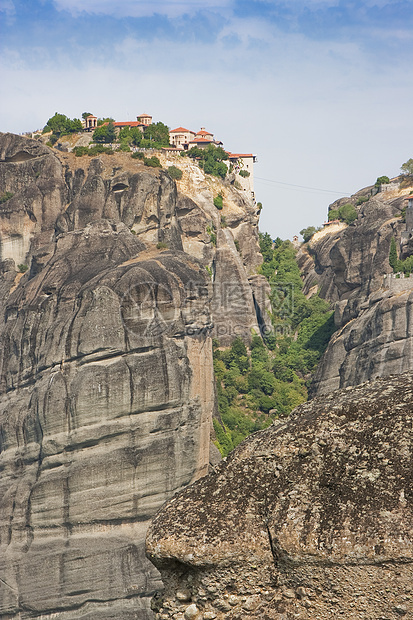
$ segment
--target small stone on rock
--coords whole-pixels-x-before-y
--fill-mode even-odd
[[[182,602],[187,602],[191,600],[191,593],[187,590],[178,590],[176,594],[176,599]]]
[[[198,615],[199,611],[196,605],[195,604],[191,604],[185,611],[184,616],[185,620],[194,620]]]

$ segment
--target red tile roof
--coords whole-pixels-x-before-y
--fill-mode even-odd
[[[214,141],[204,138],[199,138],[195,137],[194,139],[189,142],[192,143],[214,143]]]
[[[141,122],[137,121],[123,121],[119,122],[115,122],[112,124],[116,127],[130,126],[133,127],[141,126],[143,125]]]
[[[213,136],[213,134],[209,132],[204,130],[200,130],[196,135],[199,136]]]
[[[196,133],[192,131],[182,127],[179,127],[175,129],[170,131],[169,133],[174,133],[176,132],[181,133],[183,132],[195,134]]]
[[[233,153],[227,152],[228,155],[230,159],[233,158],[241,158],[250,157],[254,157],[254,155],[252,154]]]

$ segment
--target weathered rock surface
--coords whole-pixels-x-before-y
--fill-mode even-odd
[[[159,586],[159,573],[144,557],[144,540],[149,520],[167,498],[208,470],[211,418],[215,406],[211,347],[212,309],[221,317],[219,304],[212,305],[218,270],[245,294],[247,310],[242,318],[247,328],[258,323],[253,291],[248,282],[260,260],[257,242],[257,217],[254,205],[240,192],[206,176],[190,161],[179,186],[162,170],[150,169],[123,153],[93,159],[52,151],[36,141],[0,133],[0,195],[14,194],[0,206],[0,619],[151,618],[148,598]],[[212,203],[217,191],[224,191],[227,200],[221,215]],[[212,240],[214,233],[221,239],[217,250]],[[226,213],[228,220],[221,228],[221,216]],[[210,267],[211,279],[203,265]]]
[[[410,296],[408,290],[391,290],[385,281],[385,275],[393,273],[388,261],[392,236],[399,242],[405,224],[399,216],[406,203],[405,198],[411,188],[405,187],[400,189],[396,183],[394,190],[377,194],[359,207],[357,220],[351,225],[333,225],[315,234],[307,248],[303,246],[299,253],[300,266],[304,275],[305,292],[310,294],[318,289],[321,296],[334,304],[337,331],[333,336],[315,375],[312,388],[312,394],[327,393],[335,389],[361,383],[379,376],[386,376],[413,368],[413,357],[411,353],[412,328],[410,324]],[[367,188],[358,193],[362,194],[372,188]]]
[[[158,619],[180,618],[244,620],[248,618],[279,620],[294,618],[323,620],[341,617],[347,620],[367,620],[413,616],[413,499],[412,458],[413,434],[413,375],[407,373],[320,397],[298,407],[288,420],[251,436],[209,475],[176,495],[155,517],[148,534],[146,552],[161,572],[165,588],[164,595],[154,600]]]
[[[208,279],[203,267],[181,252],[146,252],[143,245],[124,225],[102,220],[58,238],[54,256],[39,274],[30,280],[27,274],[8,300],[2,332],[0,427],[0,617],[43,618],[147,618],[145,597],[157,587],[157,575],[144,558],[143,542],[147,524],[153,513],[178,489],[206,472],[213,398]]]

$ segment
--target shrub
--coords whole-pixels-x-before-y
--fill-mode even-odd
[[[145,157],[143,153],[139,151],[135,151],[137,152],[133,152],[131,156],[132,158],[137,159],[143,160]]]
[[[162,166],[158,157],[154,156],[150,157],[151,158],[144,157],[143,161],[145,166],[157,168],[156,167],[162,168]]]
[[[167,171],[170,177],[175,180],[179,180],[182,178],[183,174],[182,170],[173,165],[168,167]]]
[[[83,128],[80,119],[70,119],[66,116],[62,114],[55,113],[55,115],[48,120],[43,130],[43,133],[48,133],[46,132],[51,131],[58,137],[63,134],[68,134],[72,133],[81,132]]]
[[[223,216],[221,216],[221,226],[222,228],[226,228],[227,226],[226,218],[223,214]]]
[[[362,196],[358,198],[357,203],[358,206],[368,201],[369,199],[369,197],[367,196]]]
[[[339,219],[339,211],[335,209],[331,209],[328,213],[328,221],[331,221]]]
[[[215,197],[213,201],[214,205],[218,210],[222,210],[223,208],[223,198],[221,194],[219,194],[219,195]]]
[[[249,172],[245,170],[240,170],[238,174],[240,174],[238,175],[245,178],[250,176],[250,172]]]
[[[352,204],[348,203],[345,203],[347,204],[341,206],[338,211],[339,213],[339,218],[347,224],[350,224],[357,219],[357,212],[355,208]]]
[[[310,226],[300,231],[300,234],[303,236],[304,242],[308,242],[318,229],[313,226]]]
[[[9,191],[5,191],[0,197],[0,204],[3,204],[12,198],[14,195],[13,193]]]
[[[214,246],[216,246],[217,240],[216,234],[214,230],[211,226],[208,226],[206,230],[210,237],[211,241]]]
[[[103,143],[113,143],[116,139],[116,131],[112,121],[107,124],[98,126],[95,130],[92,137],[94,142]]]
[[[73,152],[77,158],[78,157],[79,157],[90,154],[89,153],[89,148],[86,146],[78,146],[73,148]]]
[[[391,239],[389,255],[389,263],[395,273],[396,272],[398,271],[398,264],[399,262],[397,252],[396,242],[394,237],[391,238]]]
[[[383,184],[387,184],[391,182],[390,181],[389,177],[385,176],[380,176],[382,177],[378,177],[375,183],[375,187],[379,187]]]
[[[206,147],[208,148],[202,149],[195,147],[186,152],[189,157],[197,160],[200,166],[206,174],[210,174],[224,179],[228,171],[228,166],[223,162],[228,159],[228,155],[225,150],[220,147],[217,147],[211,144]]]
[[[158,242],[156,246],[158,250],[159,249],[168,249],[168,247],[167,243],[163,242]]]
[[[413,175],[413,160],[411,157],[408,161],[403,164],[402,163],[401,170],[403,175],[408,176]]]
[[[20,273],[25,273],[28,269],[28,265],[24,264],[20,264],[17,266]]]

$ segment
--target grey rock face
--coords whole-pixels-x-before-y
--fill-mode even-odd
[[[341,616],[349,620],[364,618],[390,618],[402,608],[405,614],[412,615],[411,581],[413,576],[413,548],[411,534],[413,521],[412,471],[411,467],[413,391],[412,374],[406,373],[318,398],[297,408],[290,418],[248,438],[209,475],[181,492],[158,513],[149,529],[147,540],[147,554],[161,572],[166,593],[155,601],[159,619],[175,618],[184,612],[190,601],[183,603],[176,597],[178,591],[191,591],[191,604],[200,610],[200,618],[232,619],[295,618],[325,620]]]
[[[49,149],[36,141],[13,135],[0,133],[0,195],[9,192],[13,196],[0,206],[0,260],[13,259],[16,264],[26,264],[32,239],[36,235],[50,239],[54,229],[55,222],[67,202],[67,192],[60,161]]]
[[[327,231],[315,236],[308,249],[303,248],[300,253],[300,264],[305,277],[305,291],[309,292],[315,284],[322,296],[334,303],[336,330],[318,368],[312,386],[312,395],[326,393],[335,389],[361,383],[379,376],[386,376],[413,368],[413,358],[411,351],[410,299],[408,290],[401,294],[386,287],[384,276],[393,272],[388,262],[391,238],[400,241],[401,232],[405,226],[399,216],[405,203],[404,196],[396,189],[396,195],[378,194],[359,207],[359,216],[354,224],[331,234]]]
[[[158,586],[156,572],[144,558],[143,541],[148,521],[167,498],[184,485],[206,472],[212,407],[212,378],[208,280],[202,267],[182,253],[167,252],[150,256],[141,242],[122,225],[102,220],[58,238],[53,258],[38,275],[21,283],[7,301],[2,336],[0,419],[0,617],[115,618],[150,618],[145,597]]]
[[[256,325],[256,311],[248,279],[260,260],[257,249],[257,222],[253,207],[235,193],[229,225],[223,230],[209,190],[184,194],[164,171],[150,169],[122,154],[93,159],[52,151],[35,141],[0,133],[0,195],[7,191],[14,194],[0,209],[0,619],[55,618],[59,620],[153,618],[148,599],[159,586],[159,573],[144,557],[144,540],[148,523],[160,506],[183,486],[206,473],[209,461],[211,418],[215,406],[211,344],[213,288],[217,283],[215,266],[245,292],[247,309],[242,318],[247,326]],[[230,266],[218,257],[209,232],[215,229]],[[29,266],[24,274],[15,267],[20,263]],[[198,168],[200,184],[208,184]],[[203,267],[209,265],[213,280]],[[220,461],[213,453],[211,463]]]

